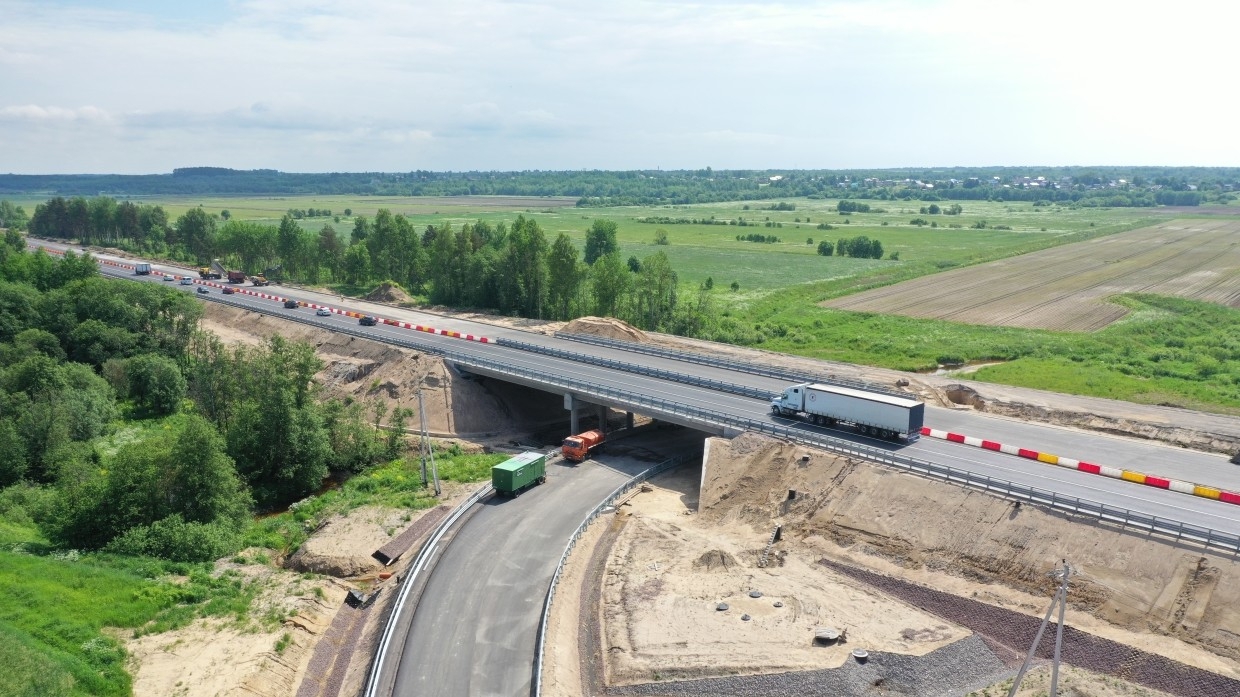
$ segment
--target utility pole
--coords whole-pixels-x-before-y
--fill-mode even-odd
[[[1068,588],[1068,578],[1070,574],[1070,568],[1067,562],[1062,560],[1063,567],[1049,574],[1060,579],[1060,585],[1055,594],[1021,668],[1013,682],[1007,697],[1015,697],[1022,680],[1041,641],[1052,614],[1058,603],[1059,612],[1051,680],[1050,697],[1057,697],[1058,670],[1060,659],[1064,618]]]
[[[430,460],[435,496],[440,497],[442,493],[437,471],[437,466],[434,459],[434,452],[429,437],[429,433],[425,414],[422,390],[420,386],[417,393],[420,422],[420,444],[421,480],[424,488],[428,483],[427,460]]]
[[[1060,592],[1061,597],[1056,634],[1056,639],[1052,669],[1052,675],[1050,687],[1050,697],[1057,697],[1058,680],[1061,651],[1068,584],[1068,580],[1070,573],[1070,568],[1065,559],[1062,563],[1060,574],[1061,585]]]
[[[420,441],[419,446],[420,452],[421,474],[421,482],[423,487],[426,487],[428,483],[427,466],[427,453],[429,444],[427,424],[425,414],[422,389],[420,385],[417,391],[418,408],[420,420]]]

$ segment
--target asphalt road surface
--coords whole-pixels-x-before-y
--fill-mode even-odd
[[[667,456],[700,450],[703,435],[687,429],[655,431],[618,442],[611,451],[576,466],[561,460],[548,466],[548,481],[513,498],[494,496],[480,505],[441,553],[414,613],[395,678],[394,695],[524,696],[530,694],[537,630],[550,580],[569,537],[594,506],[628,479],[664,458],[642,460],[615,452],[645,446]]]
[[[1233,534],[1240,534],[1240,509],[1232,505],[1076,471],[1001,453],[925,438],[904,445],[873,439],[845,430],[830,430],[799,424],[802,428],[999,479]],[[1240,469],[1221,456],[1168,447],[1164,445],[981,414],[927,406],[926,425],[1054,454],[1234,490],[1240,489]],[[771,415],[766,401],[491,344],[482,344],[381,325],[364,329],[377,340],[408,338],[437,342],[462,356],[493,360],[509,365],[629,391],[743,418],[799,425]],[[773,394],[787,385],[786,381],[731,370],[558,339],[484,323],[336,298],[325,294],[276,286],[259,291],[481,336],[510,338],[667,370],[766,389]],[[328,329],[357,326],[355,319],[341,316],[317,317],[307,308],[284,310],[279,302],[242,294],[223,296],[214,287],[207,298],[273,314],[290,313]],[[135,279],[128,272],[105,265],[100,268],[107,275]],[[154,269],[182,273],[186,270],[153,264]],[[197,286],[163,283],[191,293]],[[162,283],[156,275],[141,280]]]

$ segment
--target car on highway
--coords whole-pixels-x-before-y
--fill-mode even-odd
[[[164,282],[165,281],[171,281],[176,280],[174,276],[169,274],[165,274],[163,277]]]
[[[231,287],[225,287],[222,291],[223,294],[234,294],[237,292],[235,288]]]
[[[363,326],[373,326],[377,325],[378,321],[376,317],[370,316],[363,316],[359,318],[359,324]]]
[[[189,278],[183,278],[180,280],[180,284],[188,286],[189,285],[193,285],[193,281]]]
[[[200,294],[209,294],[210,291],[205,287],[199,286],[196,291]]]
[[[315,311],[317,316],[329,316],[332,314],[331,311],[325,308],[319,308]]]
[[[289,309],[297,309],[299,306],[298,301],[290,299],[286,299],[283,304],[284,308]]]

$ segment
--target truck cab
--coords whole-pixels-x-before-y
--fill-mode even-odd
[[[794,415],[802,410],[804,402],[804,392],[806,385],[795,385],[785,389],[781,394],[774,397],[771,401],[772,414],[790,416]]]
[[[562,454],[565,459],[575,462],[581,462],[588,458],[590,451],[605,440],[605,434],[600,430],[595,429],[565,438],[562,444]]]

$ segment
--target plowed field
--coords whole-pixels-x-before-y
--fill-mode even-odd
[[[830,308],[956,321],[974,324],[1093,332],[1121,318],[1128,310],[1105,301],[1110,296],[1126,293],[1155,293],[1240,307],[1240,220],[1180,220],[965,268],[961,268],[829,301],[822,305]]]

